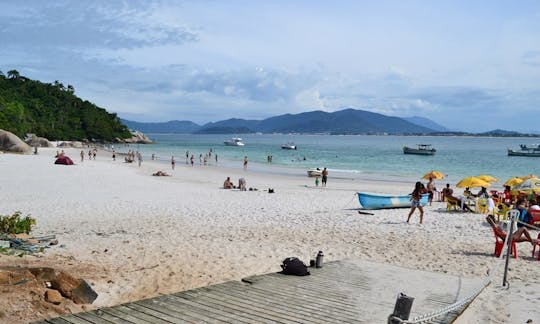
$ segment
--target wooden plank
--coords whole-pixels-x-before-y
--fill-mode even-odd
[[[112,311],[124,314],[138,318],[139,318],[144,321],[146,321],[150,323],[160,324],[164,324],[171,323],[171,322],[151,315],[146,312],[141,311],[134,308],[131,308],[124,305],[119,305],[114,307],[107,310],[108,311]]]
[[[275,323],[299,323],[296,321],[292,321],[275,317],[273,317],[263,313],[258,313],[247,310],[240,306],[214,299],[210,297],[203,295],[199,292],[197,295],[193,295],[193,292],[186,292],[186,295],[193,297],[195,296],[197,297],[190,300],[198,302],[196,303],[207,305],[205,306],[211,307],[218,308],[224,311],[231,313],[248,320],[250,322],[267,322],[269,321]]]
[[[311,300],[286,293],[269,293],[260,291],[254,287],[247,287],[240,283],[235,283],[228,288],[220,287],[213,287],[214,290],[218,290],[230,295],[246,299],[251,298],[256,301],[262,301],[266,300],[275,301],[278,305],[283,305],[282,308],[287,311],[308,311],[312,314],[319,314],[322,318],[327,317],[326,315],[331,313],[333,316],[337,316],[339,318],[343,317],[344,321],[347,318],[356,318],[359,314],[349,308],[341,312],[332,306],[333,307],[320,307],[319,305],[315,304]]]
[[[129,321],[129,323],[138,324],[145,324],[149,323],[153,323],[149,321],[154,321],[154,322],[159,319],[154,317],[150,319],[151,318],[145,319],[147,320],[137,317],[136,317],[131,314],[136,312],[137,311],[133,311],[128,313],[127,314],[120,311],[115,308],[101,308],[103,309],[99,309],[106,314]]]
[[[66,323],[63,321],[67,321],[68,323],[75,324],[85,324],[92,323],[88,321],[74,316],[72,313],[71,315],[63,316],[61,318],[59,322],[55,321],[58,319],[49,319],[46,321],[51,321],[56,324],[56,323],[60,324],[61,323]]]
[[[131,303],[123,305],[129,308],[131,308],[140,312],[145,313],[158,318],[162,320],[166,321],[170,323],[178,323],[181,318],[171,316],[155,309],[144,306],[142,306],[136,303]],[[187,319],[186,322],[190,322]]]
[[[200,314],[191,310],[187,308],[178,307],[177,305],[171,305],[154,298],[152,299],[135,302],[137,304],[146,307],[151,308],[159,312],[164,313],[187,322],[194,322],[196,323],[202,320],[208,323],[219,323],[219,322],[207,317],[206,314]]]
[[[63,318],[59,317],[60,318],[45,319],[46,323],[59,324],[72,324],[72,322],[70,322],[67,320]]]
[[[134,322],[129,321],[124,317],[126,316],[121,316],[119,317],[106,312],[105,313],[103,309],[99,309],[97,310],[93,310],[86,313],[91,314],[107,321],[117,324],[131,324]]]
[[[80,312],[82,313],[77,313],[73,314],[75,317],[80,318],[86,320],[91,323],[96,324],[108,324],[115,323],[102,318],[93,313],[89,312]]]
[[[334,320],[325,316],[323,318],[317,310],[311,308],[305,303],[301,306],[291,305],[286,299],[280,298],[276,299],[271,296],[259,296],[251,293],[249,290],[245,291],[238,290],[232,287],[219,287],[213,286],[211,291],[215,294],[221,294],[224,298],[244,303],[245,307],[272,315],[273,313],[282,314],[289,314],[291,313],[300,314],[309,318],[311,323],[323,323],[334,322],[339,323],[343,321]],[[337,316],[342,320],[344,319]]]
[[[162,297],[166,298],[170,302],[189,305],[188,306],[193,308],[198,309],[202,312],[207,314],[207,316],[217,317],[217,319],[225,320],[234,323],[250,323],[254,320],[263,323],[268,323],[263,318],[252,316],[247,315],[249,314],[240,314],[233,312],[226,308],[222,307],[219,305],[211,304],[209,305],[203,301],[202,301],[197,298],[192,298],[189,296],[183,296],[167,295]]]

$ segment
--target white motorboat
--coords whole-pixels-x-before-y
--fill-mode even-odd
[[[297,149],[297,147],[294,143],[290,142],[287,143],[282,145],[281,146],[282,149],[295,150]]]
[[[322,176],[322,169],[320,168],[314,168],[307,170],[307,174],[309,178],[310,177]]]
[[[242,146],[246,145],[242,142],[242,138],[231,138],[233,139],[223,141],[225,142],[223,143],[228,146]]]

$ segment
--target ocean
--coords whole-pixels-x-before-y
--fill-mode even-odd
[[[241,168],[244,156],[248,156],[250,169],[264,172],[306,176],[306,169],[328,167],[331,177],[412,182],[420,180],[422,175],[432,170],[438,170],[448,175],[443,181],[453,185],[466,176],[489,174],[501,180],[493,185],[498,188],[510,177],[531,174],[538,174],[540,167],[540,158],[507,156],[507,148],[519,149],[519,144],[536,145],[539,140],[534,138],[471,137],[459,136],[383,136],[361,135],[299,135],[277,134],[246,134],[240,135],[246,145],[242,147],[225,146],[223,142],[233,136],[221,135],[162,134],[147,134],[157,144],[141,145],[131,145],[129,148],[141,151],[146,160],[154,153],[161,161],[168,162],[173,154],[178,165],[184,163],[186,151],[195,156],[195,165],[199,164],[199,154],[206,154],[211,150],[218,155],[218,165]],[[431,145],[438,150],[434,156],[407,155],[402,152],[403,145],[412,146],[423,143]],[[281,145],[288,142],[293,142],[298,146],[297,150],[281,150]],[[272,168],[268,167],[267,158],[270,154],[272,158]],[[117,147],[117,151],[125,152],[129,147]],[[216,165],[213,155],[209,165]]]

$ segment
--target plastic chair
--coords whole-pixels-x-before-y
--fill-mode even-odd
[[[510,208],[505,204],[499,204],[497,207],[497,213],[496,211],[497,221],[506,220],[507,218],[507,212],[508,212]]]
[[[499,257],[504,247],[504,240],[498,236],[496,230],[492,227],[493,232],[495,237],[495,251],[494,253],[496,257]],[[517,260],[517,249],[516,242],[512,242],[510,254],[511,252],[515,260],[516,258]],[[533,253],[534,255],[534,250]]]
[[[539,250],[537,260],[540,261],[540,233],[539,233],[537,238],[539,242],[535,245],[534,246],[532,252],[532,258],[534,258],[534,256],[536,249],[537,245],[539,248]]]
[[[476,205],[477,207],[477,212],[483,214],[487,214],[488,210],[488,203],[486,198],[479,198]]]

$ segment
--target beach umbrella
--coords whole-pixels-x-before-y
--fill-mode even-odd
[[[490,175],[484,175],[486,174],[482,175],[480,175],[476,177],[487,182],[496,182],[500,180]]]
[[[521,178],[517,177],[514,177],[509,179],[502,185],[504,186],[508,186],[513,187],[520,184],[525,181]]]
[[[439,171],[438,171],[433,170],[425,174],[422,178],[424,179],[428,179],[430,178],[438,180],[443,179],[446,175]]]
[[[527,175],[520,177],[521,179],[525,180],[533,178],[538,178],[537,176],[533,174],[528,174],[530,175]]]
[[[540,179],[535,177],[531,178],[530,178],[515,186],[513,189],[521,192],[532,193],[532,192],[536,193],[540,193]]]
[[[491,184],[488,182],[483,180],[476,177],[467,177],[463,179],[456,184],[457,187],[464,188],[469,187],[467,188],[482,187],[488,188]]]

